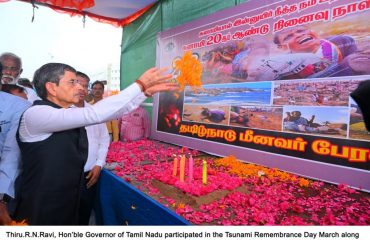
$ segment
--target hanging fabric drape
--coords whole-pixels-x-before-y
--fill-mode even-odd
[[[81,11],[84,9],[90,8],[94,6],[95,5],[95,1],[93,0],[35,0],[33,1],[28,1],[26,2],[38,3],[42,3],[47,4],[51,6],[61,7],[62,8],[72,8]],[[0,1],[4,1],[5,0],[0,0]]]
[[[116,27],[123,27],[134,21],[156,4],[157,0],[143,0],[139,1],[133,0],[17,0],[20,1],[30,3],[35,6],[40,5],[48,7],[59,13],[64,13],[72,16],[86,16],[98,22],[111,24]],[[0,0],[0,3],[11,1],[9,0]]]

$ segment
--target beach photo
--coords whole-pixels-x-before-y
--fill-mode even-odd
[[[259,82],[255,83],[245,83],[223,84],[212,84],[203,86],[203,91],[195,93],[188,86],[185,90],[184,100],[184,104],[200,105],[205,106],[216,106],[221,105],[228,106],[235,105],[233,106],[246,105],[270,105],[271,99],[271,82]]]

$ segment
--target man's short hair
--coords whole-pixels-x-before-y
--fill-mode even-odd
[[[104,91],[104,83],[101,81],[98,80],[94,82],[91,86],[92,89],[95,85],[97,85],[98,84],[102,86],[102,87]]]
[[[26,87],[33,88],[33,86],[31,82],[28,78],[19,78],[17,82],[18,84]]]
[[[17,85],[13,84],[2,84],[1,90],[4,92],[11,94],[12,94],[12,91],[15,91],[20,93],[21,92],[25,92],[24,88],[21,87]]]
[[[2,69],[2,64],[0,62],[0,80],[2,77],[2,71],[3,67]],[[1,81],[0,84],[1,86]]]
[[[67,71],[68,71],[76,73],[76,70],[72,67],[66,64],[60,63],[49,63],[42,66],[37,70],[36,71],[33,78],[33,82],[37,93],[40,98],[44,100],[48,99],[47,98],[47,96],[46,83],[49,82],[56,83],[58,86],[60,80],[64,75],[66,70]]]
[[[90,82],[90,79],[87,74],[83,73],[84,72],[77,71],[76,74],[76,76],[79,76],[84,78],[87,79],[88,82]]]
[[[17,64],[19,68],[18,70],[21,70],[22,68],[22,61],[20,57],[10,52],[5,52],[0,55],[0,62],[4,61],[2,60],[4,59],[11,58],[9,59],[14,59]]]

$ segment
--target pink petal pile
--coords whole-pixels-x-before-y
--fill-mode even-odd
[[[195,157],[200,154],[196,151],[156,141],[148,140],[141,141],[122,143],[112,143],[108,153],[107,160],[108,164],[116,163],[117,165],[113,171],[117,176],[134,185],[140,190],[157,199],[164,205],[170,208],[193,224],[222,225],[370,225],[370,206],[369,195],[355,190],[343,184],[336,186],[313,180],[311,184],[304,184],[300,181],[282,179],[278,177],[254,176],[241,177],[227,173],[225,167],[218,167],[211,165],[215,157],[208,156],[206,160],[208,164],[208,185],[202,185],[202,176],[201,161],[195,160],[194,177],[190,182],[187,171],[184,183],[180,181],[178,176],[172,176],[173,162],[174,156],[191,154]],[[192,206],[174,200],[160,192],[152,183],[154,179],[177,188],[189,196],[201,197],[218,190],[229,190],[228,194],[207,204]],[[242,187],[243,191],[239,191]]]
[[[154,179],[156,179],[166,184],[174,186],[181,190],[185,193],[196,196],[200,196],[205,195],[212,192],[216,190],[232,190],[240,186],[243,182],[241,178],[232,176],[228,174],[221,172],[209,170],[207,171],[208,175],[208,182],[205,186],[202,182],[202,166],[198,166],[194,168],[194,179],[191,181],[187,181],[181,182],[178,176],[172,176],[172,168],[168,168],[161,172],[155,172],[153,175]]]

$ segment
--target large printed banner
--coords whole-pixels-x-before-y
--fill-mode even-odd
[[[307,176],[337,183],[349,184],[370,191],[370,133],[366,130],[360,110],[349,94],[364,80],[370,79],[370,10],[370,1],[336,0],[273,1],[253,0],[246,3],[213,14],[159,34],[157,46],[157,61],[159,67],[172,66],[188,51],[201,62],[203,68],[202,79],[203,88],[186,87],[181,93],[161,93],[155,102],[153,136],[158,139],[220,155],[234,154],[242,160],[279,168]],[[180,73],[173,70],[175,76]]]

